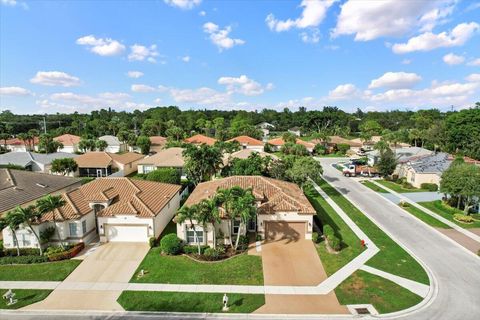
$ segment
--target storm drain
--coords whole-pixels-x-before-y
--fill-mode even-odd
[[[355,308],[355,312],[356,311],[358,315],[367,315],[371,314],[369,310],[366,308]]]

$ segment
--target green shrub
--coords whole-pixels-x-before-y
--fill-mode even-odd
[[[330,237],[334,236],[334,232],[333,228],[329,225],[327,225],[327,224],[323,226],[323,233],[326,238],[330,238]]]
[[[322,144],[316,144],[313,151],[315,153],[313,154],[320,155],[325,155],[327,152],[327,148]]]
[[[23,256],[7,256],[0,258],[0,265],[17,264],[27,264],[40,263],[49,262],[48,257],[44,256],[34,255],[25,255]]]
[[[407,182],[403,182],[402,185],[403,188],[408,189],[414,189],[413,185]]]
[[[204,255],[207,260],[217,260],[219,257],[220,256],[217,250],[214,249],[209,247],[209,248],[206,249],[203,255]]]
[[[55,228],[53,227],[49,227],[44,230],[40,232],[40,239],[41,243],[48,243],[55,232]]]
[[[240,235],[238,247],[238,250],[243,251],[247,249],[249,244],[249,240],[247,236],[245,235]]]
[[[150,236],[149,241],[150,248],[156,247],[157,245],[157,239],[155,237],[151,237]]]
[[[339,154],[345,155],[346,153],[350,148],[351,147],[347,144],[337,144],[337,147],[336,145]]]
[[[273,145],[269,143],[265,143],[264,148],[264,152],[270,153],[274,152],[273,149]]]
[[[68,249],[56,253],[48,254],[47,255],[49,261],[57,261],[70,259],[74,257],[84,249],[84,243],[79,243],[72,246],[67,247]]]
[[[262,241],[262,236],[259,234],[257,234],[256,237],[256,241]]]
[[[198,246],[196,245],[185,245],[183,248],[183,252],[186,254],[198,254]],[[208,247],[209,246],[203,245],[201,246],[200,247],[200,253],[203,254]]]
[[[338,251],[341,249],[341,243],[340,239],[339,239],[335,236],[330,236],[332,237],[328,237],[328,242],[330,246],[333,250]]]
[[[422,189],[425,189],[432,192],[438,191],[438,185],[433,183],[422,183],[421,186]]]
[[[410,203],[407,202],[402,200],[403,201],[400,201],[399,205],[404,208],[410,207]]]
[[[23,256],[28,256],[35,255],[39,256],[40,254],[40,250],[36,248],[20,248],[20,255]],[[15,248],[11,248],[13,249],[4,249],[4,251],[3,251],[5,256],[17,256],[17,249]]]
[[[180,171],[174,168],[162,168],[155,170],[147,174],[146,179],[146,180],[173,184],[181,184],[181,176]]]
[[[319,234],[317,232],[313,232],[312,235],[312,240],[314,243],[318,243],[319,241]]]
[[[182,246],[181,238],[180,240],[176,235],[172,233],[167,235],[163,237],[160,243],[161,251],[165,254],[171,255],[175,255],[181,252]]]
[[[226,252],[226,248],[224,244],[218,244],[216,248],[215,249],[220,256],[224,255]]]
[[[60,246],[50,246],[45,250],[44,255],[48,256],[50,255],[64,252],[73,247],[71,246],[65,246],[64,248]]]
[[[462,214],[454,214],[454,219],[463,223],[473,223],[475,220],[470,216],[469,216]]]

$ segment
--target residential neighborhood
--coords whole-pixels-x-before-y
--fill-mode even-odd
[[[223,0],[101,1],[1,0],[0,11],[0,319],[361,319],[476,320],[480,318],[480,83],[478,47],[480,43],[479,7],[475,2],[458,0],[368,1],[348,0],[228,1]]]

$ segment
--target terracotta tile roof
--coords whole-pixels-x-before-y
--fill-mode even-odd
[[[123,164],[127,164],[141,159],[145,157],[144,155],[136,153],[128,152],[122,154],[118,154],[105,152],[88,152],[75,158],[78,166],[82,168],[95,168],[106,167],[110,165],[114,161]]]
[[[58,136],[53,139],[63,144],[65,146],[72,146],[77,145],[80,141],[81,138],[79,136],[68,134],[63,134],[65,135]]]
[[[109,156],[115,161],[122,164],[126,164],[134,162],[142,159],[146,156],[145,155],[137,153],[131,152],[127,152],[120,154],[112,153],[108,153]]]
[[[6,145],[19,145],[17,146],[25,145],[24,141],[17,138],[14,138],[6,140]],[[39,142],[39,138],[38,137],[34,137],[33,141],[36,146]],[[2,143],[3,145],[3,142]]]
[[[267,142],[275,146],[283,146],[285,143],[283,139],[281,138],[275,138],[270,140]],[[296,144],[300,144],[305,146],[307,148],[314,148],[315,146],[315,144],[301,140],[302,139],[296,139]]]
[[[186,143],[195,144],[201,144],[214,145],[216,141],[218,140],[213,138],[205,136],[201,134],[198,134],[186,139],[185,140]]]
[[[173,148],[164,149],[158,152],[154,156],[147,157],[138,162],[138,165],[153,165],[157,167],[183,167],[185,163],[182,153],[184,149],[182,148],[175,147]]]
[[[301,190],[296,184],[261,176],[234,176],[226,178],[200,183],[186,200],[185,205],[188,206],[198,203],[203,199],[212,198],[216,193],[218,189],[227,189],[236,186],[246,189],[251,188],[256,199],[261,202],[257,212],[260,214],[273,214],[277,212],[293,212],[301,214],[307,214],[312,215],[316,213],[315,209],[312,206]]]
[[[243,135],[245,136],[238,136],[226,141],[229,142],[236,141],[240,143],[240,145],[253,146],[263,146],[264,144],[262,141],[255,139],[251,137],[247,136]]]
[[[152,145],[161,146],[165,145],[167,141],[167,139],[166,137],[158,136],[150,136],[149,138]]]
[[[62,194],[62,198],[65,202],[65,205],[53,211],[47,213],[42,216],[41,222],[53,221],[53,217],[55,214],[55,221],[62,221],[78,219],[92,211],[92,208],[90,208],[89,204],[85,199],[80,189],[75,189],[75,190]]]

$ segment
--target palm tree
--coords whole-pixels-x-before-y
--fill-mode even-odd
[[[17,252],[17,256],[20,256],[20,250],[19,243],[17,238],[16,231],[23,222],[23,217],[19,213],[14,210],[12,210],[7,213],[5,217],[5,221],[7,225],[11,230],[13,234],[14,242],[16,245]]]
[[[208,229],[206,224],[211,223],[213,227],[213,242],[214,240],[213,246],[215,249],[216,245],[216,224],[221,222],[218,208],[215,199],[203,199],[198,205],[197,222],[203,226],[204,230]]]
[[[37,201],[36,205],[39,213],[43,215],[49,212],[52,212],[53,221],[55,230],[61,247],[64,248],[63,244],[60,237],[56,222],[56,213],[55,211],[66,204],[65,200],[59,195],[57,196],[47,195]]]
[[[246,228],[248,221],[254,217],[256,213],[255,198],[250,188],[244,191],[242,196],[237,198],[236,204],[235,208],[236,216],[240,218],[240,224],[235,245],[235,251],[237,250],[239,242],[240,236],[244,228]]]
[[[234,219],[233,215],[234,197],[234,188],[240,188],[238,187],[234,187],[230,189],[219,189],[214,199],[214,200],[218,206],[222,206],[226,214],[230,219],[229,220],[229,230],[232,230],[233,221]],[[232,246],[233,248],[233,243],[231,235],[230,234],[229,240],[231,248]]]
[[[7,141],[10,137],[11,136],[7,133],[0,133],[0,140],[3,140],[4,151],[7,151]]]
[[[39,212],[35,210],[35,206],[32,205],[25,208],[18,206],[13,210],[16,212],[21,218],[22,216],[23,223],[26,223],[32,232],[35,236],[39,245],[40,255],[44,254],[43,253],[43,252],[39,235],[37,233],[32,226],[32,224],[36,222],[41,218],[42,214]]]
[[[184,206],[178,210],[175,219],[176,222],[181,224],[182,223],[188,220],[190,223],[190,228],[193,230],[196,241],[197,239],[198,252],[199,256],[201,253],[201,249],[199,241],[198,243],[198,238],[197,231],[193,222],[194,218],[196,221],[197,217],[198,207],[194,205],[189,207],[188,206]]]
[[[23,141],[23,142],[25,146],[25,150],[28,151],[29,151],[30,148],[28,147],[29,143],[28,142],[29,138],[28,134],[24,133],[19,133],[17,136],[18,139],[22,141]]]

